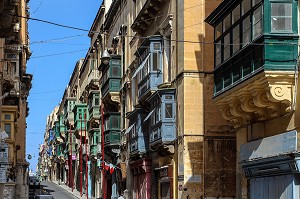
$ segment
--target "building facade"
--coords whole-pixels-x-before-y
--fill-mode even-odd
[[[237,198],[299,198],[298,171],[298,148],[296,144],[298,140],[298,87],[298,70],[299,48],[298,44],[299,36],[298,24],[299,16],[299,2],[290,1],[257,0],[229,1],[224,0],[205,20],[214,28],[214,42],[215,46],[214,61],[214,95],[213,100],[221,111],[224,119],[230,121],[236,132],[237,142],[237,159],[236,194]]]
[[[27,20],[17,16],[28,16],[29,12],[28,1],[24,0],[16,1],[1,1],[0,10],[0,71],[1,75],[0,80],[1,84],[0,89],[0,118],[1,131],[5,131],[8,135],[8,137],[5,141],[9,146],[7,171],[9,182],[5,184],[4,197],[7,198],[28,198],[28,184],[27,180],[28,172],[27,173],[28,163],[26,160],[26,136],[26,118],[29,113],[29,111],[27,99],[31,85],[32,75],[26,73],[26,64],[31,55],[29,47],[29,40]]]
[[[134,1],[118,0],[108,1],[104,0],[97,14],[89,32],[91,44],[85,58],[81,60],[81,66],[76,65],[60,106],[65,107],[60,109],[60,113],[64,115],[65,135],[64,145],[66,178],[64,182],[81,193],[95,198],[116,199],[121,195],[129,199],[149,198],[236,198],[236,135],[233,127],[222,116],[220,111],[212,99],[214,92],[214,45],[206,45],[214,39],[212,28],[203,21],[221,2],[217,0],[186,1],[166,0],[150,0]]]

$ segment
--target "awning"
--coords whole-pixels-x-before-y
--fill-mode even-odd
[[[149,114],[145,117],[144,122],[148,120],[155,110],[154,108]]]
[[[151,54],[150,52],[149,54],[140,65],[136,70],[132,77],[133,79],[137,74],[141,69],[142,69],[149,58]]]
[[[129,133],[132,128],[134,127],[135,123],[133,124],[126,130],[124,134],[125,134],[125,135]]]

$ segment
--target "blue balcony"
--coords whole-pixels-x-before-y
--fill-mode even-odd
[[[126,134],[129,133],[129,137],[130,155],[132,156],[138,154],[143,154],[147,152],[149,148],[149,137],[148,132],[149,126],[147,121],[144,121],[148,113],[142,108],[138,107],[136,107],[133,111],[128,114],[127,117],[129,120],[129,126],[127,130],[126,129]]]
[[[138,59],[139,64],[133,75],[133,78],[137,78],[138,82],[138,97],[139,101],[145,100],[151,93],[157,90],[157,86],[163,82],[163,61],[161,51],[162,53],[162,40],[161,36],[155,36],[148,38],[141,44],[141,48],[137,49],[136,55]],[[147,46],[150,48],[145,48]]]
[[[176,110],[175,93],[175,89],[166,88],[168,89],[161,89],[154,93],[148,100],[151,105],[151,112],[146,116],[151,118],[150,125],[150,133],[149,137],[150,141],[150,146],[160,144],[164,144],[169,143],[174,141],[176,137],[176,126],[175,122],[176,118]]]

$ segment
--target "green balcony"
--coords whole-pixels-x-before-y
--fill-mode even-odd
[[[92,156],[96,157],[97,156],[97,152],[98,148],[97,145],[91,145],[90,148],[90,156]]]
[[[90,91],[88,98],[88,106],[89,116],[88,120],[92,123],[96,122],[98,124],[93,124],[91,125],[95,125],[99,126],[100,110],[100,96],[99,91]]]
[[[87,129],[87,117],[88,119],[87,105],[85,104],[75,104],[73,111],[74,115],[74,131],[76,136],[84,136]]]
[[[214,27],[215,34],[214,35],[215,52],[214,57],[215,64],[214,75],[214,101],[222,112],[224,118],[233,122],[236,128],[253,123],[271,119],[288,114],[292,109],[291,105],[293,101],[293,88],[295,84],[295,71],[297,70],[298,48],[299,33],[298,32],[298,1],[285,1],[265,0],[251,1],[236,1],[225,0],[221,2],[219,6],[207,17],[205,21]]]
[[[102,98],[105,102],[105,100],[110,100],[115,101],[116,99],[115,98],[117,97],[121,87],[121,56],[117,55],[111,55],[111,59],[108,65],[101,64],[100,69],[101,70],[103,75],[102,76],[100,80]]]
[[[113,131],[109,131],[111,132],[105,133],[105,137],[104,140],[105,146],[113,147],[114,146],[119,146],[120,144],[121,136],[120,132]]]

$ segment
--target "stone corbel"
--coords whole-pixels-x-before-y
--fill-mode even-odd
[[[242,92],[238,94],[239,98],[241,102],[241,108],[246,112],[252,113],[252,112],[257,116],[258,120],[265,120],[266,118],[266,112],[265,108],[260,108],[258,107],[254,104],[252,95],[248,92]]]
[[[245,112],[241,107],[241,102],[237,97],[236,99],[232,99],[228,100],[228,102],[230,107],[230,111],[234,117],[235,116],[237,118],[242,118],[243,124],[247,124],[251,122],[253,117],[254,116],[250,113]]]
[[[241,126],[243,121],[242,122],[242,118],[233,116],[230,110],[230,107],[228,103],[226,102],[221,101],[216,103],[219,108],[221,111],[222,115],[224,119],[229,121],[233,123],[235,128],[237,128]]]
[[[111,97],[111,101],[118,103],[120,103],[120,98],[119,93],[112,93],[111,91],[110,95],[111,95],[110,99]]]

